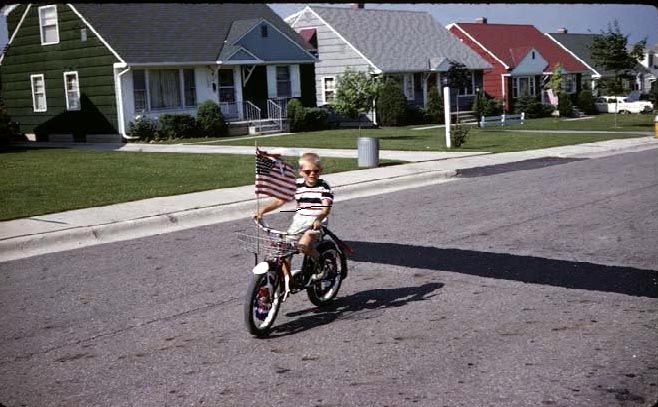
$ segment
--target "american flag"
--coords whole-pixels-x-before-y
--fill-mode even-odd
[[[294,197],[296,186],[296,180],[292,166],[281,159],[276,155],[269,154],[256,148],[256,169],[255,190],[256,194],[261,194],[282,199],[286,201],[291,201]]]

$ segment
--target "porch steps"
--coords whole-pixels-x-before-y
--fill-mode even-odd
[[[460,122],[464,124],[475,123],[479,122],[479,119],[476,112],[474,111],[460,111],[459,114],[459,118]],[[452,118],[453,122],[456,120],[457,116],[456,112],[452,112]]]
[[[283,119],[283,128],[281,131],[278,123],[273,120],[267,119],[263,119],[253,122],[246,121],[230,122],[229,125],[229,134],[232,136],[241,135],[245,135],[249,133],[249,128],[250,124],[255,123],[259,123],[260,129],[259,134],[271,134],[288,131],[288,126],[287,119]]]

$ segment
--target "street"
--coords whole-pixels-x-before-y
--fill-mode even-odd
[[[553,159],[464,172],[458,179],[428,188],[412,189],[335,203],[329,227],[357,252],[334,306],[318,310],[301,292],[284,303],[270,339],[251,338],[243,325],[242,304],[254,257],[240,249],[234,232],[254,229],[247,219],[155,236],[0,263],[0,405],[9,406],[343,406],[654,406],[658,399],[658,163],[655,150],[584,160]],[[267,218],[273,226],[284,227],[291,214],[283,213]]]

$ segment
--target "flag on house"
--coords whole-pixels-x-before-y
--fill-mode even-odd
[[[282,199],[286,201],[291,201],[294,197],[296,186],[296,178],[292,166],[281,159],[279,155],[269,154],[256,148],[256,167],[255,190],[256,194],[262,194],[268,196]]]

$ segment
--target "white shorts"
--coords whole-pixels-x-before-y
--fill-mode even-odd
[[[301,234],[310,229],[311,229],[313,224],[316,219],[316,216],[306,216],[295,214],[293,218],[292,222],[287,231],[288,234]],[[320,223],[324,226],[328,226],[328,219],[326,218]]]

